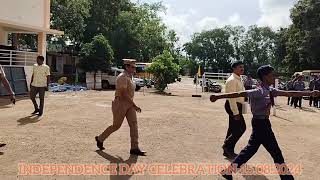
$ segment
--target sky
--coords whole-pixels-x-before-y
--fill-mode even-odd
[[[180,39],[180,43],[182,44],[189,41],[193,33],[224,26],[225,25],[239,25],[248,26],[253,25],[264,26],[266,25],[276,29],[280,27],[285,27],[291,24],[290,15],[290,10],[297,1],[298,0],[131,0],[134,2],[140,1],[140,3],[152,3],[161,1],[167,9],[165,13],[160,13],[160,15],[166,25],[171,29],[176,31]]]

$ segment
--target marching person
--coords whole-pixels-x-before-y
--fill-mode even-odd
[[[0,80],[4,87],[7,91],[10,97],[11,102],[15,104],[15,94],[12,89],[10,85],[8,79],[7,81],[6,75],[2,66],[1,65],[0,63]],[[3,147],[7,145],[3,143],[0,143],[0,147]]]
[[[146,156],[146,152],[139,149],[138,142],[138,131],[137,116],[136,112],[141,113],[141,108],[136,105],[133,100],[134,96],[135,89],[135,85],[133,81],[133,75],[136,69],[135,60],[124,59],[124,72],[117,77],[116,84],[115,98],[113,102],[112,102],[113,124],[106,129],[103,133],[95,137],[96,142],[97,146],[100,150],[104,150],[103,143],[112,133],[118,130],[121,126],[123,122],[124,118],[126,118],[130,127],[131,147],[130,154],[142,156]]]
[[[45,91],[48,90],[49,85],[50,81],[50,68],[48,65],[44,64],[44,57],[42,56],[38,56],[37,58],[37,62],[33,67],[33,72],[31,80],[30,89],[30,99],[32,100],[34,107],[35,111],[31,114],[41,116],[43,115],[44,108],[44,105]],[[39,107],[36,101],[36,95],[39,94],[40,103]]]
[[[305,89],[305,83],[303,81],[303,77],[301,74],[294,83],[293,86],[293,87],[295,91],[304,91]],[[295,97],[294,100],[295,98],[294,104],[294,108],[299,107],[301,110],[302,106],[302,97]]]
[[[254,82],[250,74],[248,74],[246,80],[245,79],[244,84],[245,90],[249,90],[253,89],[253,86]]]
[[[262,82],[261,87],[253,90],[232,93],[228,93],[220,95],[212,95],[210,98],[211,102],[214,102],[219,99],[226,98],[230,98],[249,97],[251,100],[251,110],[253,115],[252,124],[252,133],[248,144],[240,153],[235,159],[229,167],[221,172],[222,175],[225,179],[232,180],[232,173],[234,173],[254,155],[262,144],[273,158],[275,164],[285,166],[285,162],[281,151],[279,147],[275,136],[272,130],[271,125],[269,118],[271,108],[274,104],[274,97],[279,96],[290,96],[294,97],[309,96],[319,96],[320,93],[315,91],[314,92],[292,91],[282,91],[271,88],[270,86],[274,84],[275,80],[274,74],[274,70],[270,65],[265,65],[260,67],[257,71],[257,75]],[[290,173],[286,174],[282,174],[279,172],[281,180],[290,180],[294,179]]]
[[[244,118],[242,114],[243,112],[242,111],[244,102],[244,98],[242,97],[238,97],[240,98],[235,98],[227,99],[225,103],[225,110],[227,113],[229,117],[229,129],[228,127],[226,138],[222,147],[224,152],[223,153],[224,156],[230,159],[233,159],[238,155],[234,153],[234,149],[236,144],[240,138],[244,133],[246,129],[246,126]],[[225,87],[225,92],[227,93],[244,91],[245,89],[240,77],[244,72],[244,65],[242,61],[236,61],[231,64],[231,68],[233,69],[233,72],[231,76],[227,79]]]

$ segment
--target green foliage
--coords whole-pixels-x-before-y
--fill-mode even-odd
[[[174,59],[170,53],[170,52],[165,50],[162,54],[155,57],[152,64],[147,70],[148,72],[152,73],[155,79],[156,84],[155,85],[156,89],[162,92],[164,91],[168,84],[175,82],[175,79],[178,78],[179,73],[180,69],[179,65],[173,62],[173,58]]]
[[[100,70],[103,71],[107,69],[110,65],[113,58],[113,52],[108,40],[101,34],[96,36],[95,36],[92,41],[92,42],[84,44],[81,52],[82,58],[79,65],[80,67],[81,68],[87,72],[96,72]]]
[[[291,72],[304,70],[307,69],[320,69],[320,50],[319,52],[320,44],[320,20],[319,16],[320,12],[320,4],[318,0],[299,0],[298,2],[291,11],[291,17],[293,24],[289,28],[287,33],[288,40],[286,44],[287,48],[287,55],[285,60]]]
[[[91,1],[89,0],[51,0],[51,28],[61,30],[65,32],[65,36],[61,37],[64,41],[70,41],[71,44],[74,44],[80,46],[82,38],[84,37],[84,33],[86,26],[87,28],[85,21],[89,16],[89,12],[91,5]]]

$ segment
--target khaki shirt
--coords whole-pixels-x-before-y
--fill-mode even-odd
[[[238,92],[245,91],[245,89],[240,77],[237,75],[233,73],[227,80],[226,82],[225,91],[227,93]],[[228,99],[229,103],[230,103],[230,107],[234,115],[238,115],[239,113],[238,106],[237,108],[237,103],[239,103],[243,104],[244,102],[244,97],[241,97],[237,98],[232,98]]]
[[[0,64],[0,79],[4,77],[6,77],[6,75],[4,71],[4,70]]]
[[[33,81],[31,85],[35,87],[47,87],[47,76],[51,75],[50,74],[50,67],[44,64],[40,65],[36,64],[33,67]]]
[[[133,80],[133,78],[130,74],[125,71],[123,73],[119,74],[116,80],[116,86],[115,97],[121,97],[121,94],[120,89],[127,89],[128,93],[130,98],[133,99],[135,90],[135,84]]]

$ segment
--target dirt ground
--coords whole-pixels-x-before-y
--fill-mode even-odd
[[[139,137],[140,147],[148,152],[148,156],[144,157],[129,156],[130,145],[129,126],[125,120],[120,129],[105,141],[106,150],[101,152],[97,151],[94,137],[103,131],[106,127],[112,123],[111,104],[115,91],[94,91],[47,94],[45,101],[45,111],[44,116],[38,119],[29,114],[34,110],[30,99],[20,97],[15,106],[7,104],[7,99],[0,98],[0,141],[7,143],[7,146],[0,149],[0,179],[73,179],[77,180],[92,179],[114,180],[121,179],[154,179],[158,180],[175,179],[184,180],[223,179],[216,175],[204,175],[200,174],[178,175],[152,175],[147,172],[143,175],[54,175],[50,176],[40,175],[34,176],[19,174],[19,163],[29,164],[99,164],[106,165],[111,164],[143,164],[155,167],[155,163],[170,164],[179,163],[198,164],[226,164],[230,163],[222,155],[222,150],[221,146],[225,137],[228,123],[226,114],[224,110],[224,100],[220,100],[215,103],[209,103],[209,94],[202,94],[202,98],[191,98],[196,91],[191,79],[183,78],[181,83],[170,85],[168,92],[172,92],[172,96],[164,96],[153,93],[151,89],[142,90],[136,93],[135,102],[142,107],[142,113],[138,115]],[[286,105],[286,98],[277,98],[278,105],[277,116],[271,118],[274,131],[287,163],[301,165],[302,169],[301,175],[296,175],[295,179],[308,180],[319,179],[320,170],[318,166],[320,162],[320,110],[308,107],[305,100],[302,110],[293,108]],[[252,166],[263,163],[272,165],[272,159],[265,149],[261,146],[257,153],[247,164]],[[245,146],[248,141],[251,131],[251,114],[245,115],[247,130],[236,146],[237,153]],[[247,176],[243,174],[236,174],[234,179],[271,180],[279,179],[278,175],[265,175]]]

